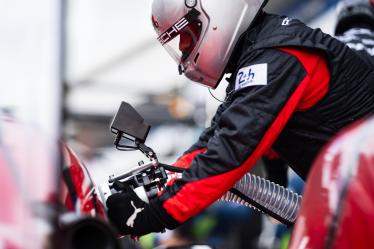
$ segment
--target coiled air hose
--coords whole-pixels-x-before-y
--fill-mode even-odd
[[[271,216],[281,222],[287,225],[292,225],[295,223],[302,198],[301,196],[281,186],[263,178],[247,173],[242,179],[235,184],[233,188],[222,197],[221,201],[237,203],[257,209]]]
[[[247,173],[235,184],[233,188],[224,195],[220,200],[223,201],[235,203],[247,206],[258,210],[270,216],[287,225],[292,225],[295,223],[301,203],[302,197],[290,190],[263,178]],[[169,171],[179,173],[183,173],[186,169],[164,164],[158,164],[162,167]]]

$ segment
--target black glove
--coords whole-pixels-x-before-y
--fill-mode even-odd
[[[133,190],[129,189],[122,193],[115,194],[109,197],[106,203],[108,209],[107,213],[110,220],[117,228],[121,234],[126,235],[132,235],[139,236],[147,234],[153,232],[159,232],[163,231],[165,227],[160,220],[156,214],[147,203],[143,202],[135,193]]]

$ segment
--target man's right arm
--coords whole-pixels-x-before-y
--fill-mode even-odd
[[[218,107],[218,108],[211,122],[211,125],[205,129],[199,137],[198,141],[197,141],[186,151],[184,153],[173,165],[176,166],[183,168],[189,168],[191,163],[197,155],[206,151],[206,146],[210,138],[213,136],[222,112],[226,109],[225,102]]]

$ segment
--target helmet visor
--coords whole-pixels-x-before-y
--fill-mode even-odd
[[[201,22],[197,18],[200,13],[196,9],[192,9],[183,17],[179,20],[172,26],[158,37],[159,42],[160,42],[176,61],[178,64],[186,60],[195,47],[200,37],[202,26]]]

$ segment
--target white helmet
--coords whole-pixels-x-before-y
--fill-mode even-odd
[[[216,88],[224,73],[224,70],[239,38],[247,29],[261,9],[265,6],[268,0],[152,0],[152,21],[160,42],[179,65],[179,72],[184,74],[190,79],[212,88]]]

